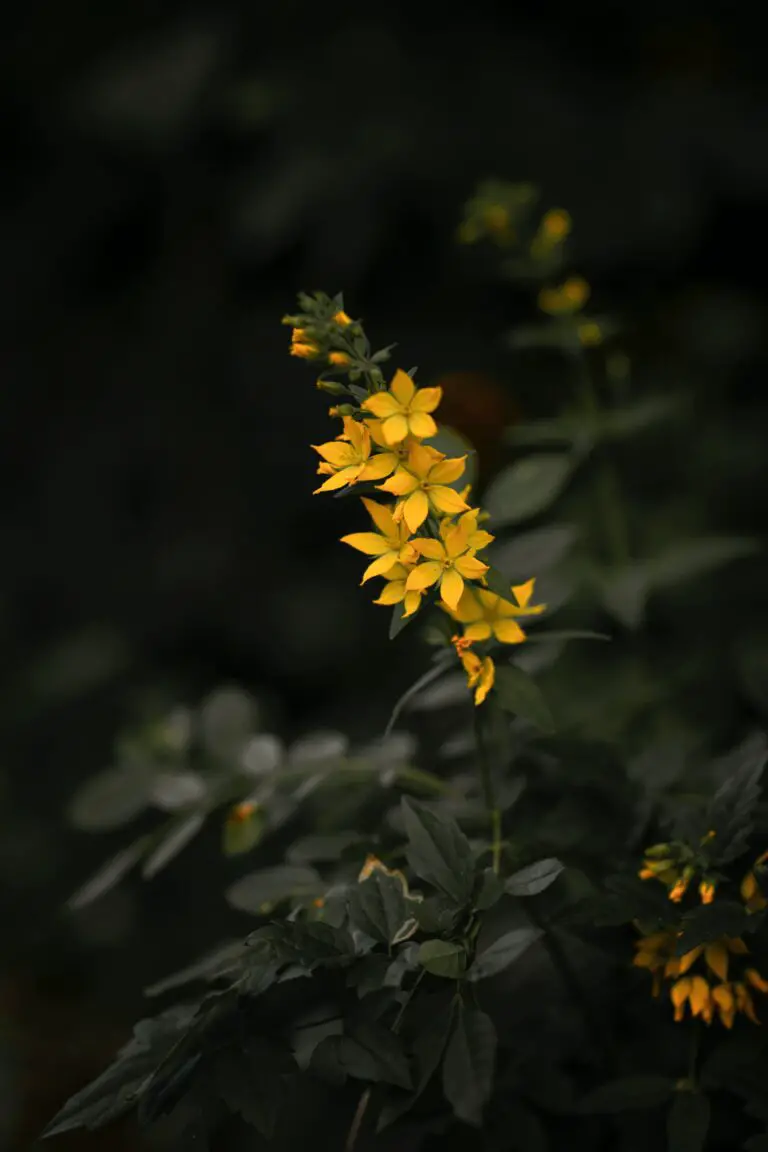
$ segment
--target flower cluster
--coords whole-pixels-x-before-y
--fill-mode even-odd
[[[374,603],[398,607],[402,618],[412,617],[432,595],[463,631],[453,641],[478,705],[483,702],[494,683],[493,657],[473,651],[475,643],[519,644],[526,638],[517,618],[539,614],[545,606],[531,604],[534,580],[510,589],[509,600],[487,588],[485,577],[490,567],[479,555],[495,538],[480,525],[488,516],[470,503],[471,485],[457,490],[466,468],[466,455],[450,457],[428,442],[439,434],[434,415],[442,399],[441,387],[417,388],[412,375],[398,368],[387,384],[378,365],[389,356],[389,349],[372,355],[361,325],[345,313],[340,299],[319,296],[299,298],[306,311],[284,319],[294,325],[291,353],[335,365],[348,382],[320,380],[317,385],[337,396],[349,396],[349,402],[330,408],[331,415],[341,419],[343,429],[335,439],[312,447],[320,458],[317,472],[323,479],[315,493],[344,492],[363,484],[362,503],[372,523],[371,529],[343,536],[342,541],[371,559],[360,582],[380,577],[384,582]]]
[[[667,887],[669,900],[675,903],[680,903],[696,877],[699,877],[698,890],[701,902],[706,904],[713,903],[719,877],[713,870],[707,849],[715,838],[715,831],[710,831],[700,841],[697,849],[683,842],[659,843],[646,849],[641,869],[638,874],[641,880],[657,879]]]
[[[681,932],[670,928],[641,938],[636,943],[635,966],[649,970],[653,976],[653,995],[659,997],[664,980],[672,981],[668,992],[674,1009],[674,1020],[680,1023],[684,1018],[687,1003],[692,1017],[700,1017],[709,1025],[716,1014],[725,1028],[731,1028],[737,1013],[741,1013],[754,1023],[759,1024],[750,989],[768,993],[768,983],[755,968],[742,961],[743,967],[736,980],[731,971],[732,957],[747,957],[749,950],[741,938],[724,936],[712,942],[701,944],[682,955],[676,955]]]

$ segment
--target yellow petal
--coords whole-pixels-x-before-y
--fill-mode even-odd
[[[483,620],[483,611],[472,589],[466,586],[464,592],[455,612],[455,618],[463,623],[471,623]]]
[[[509,644],[517,644],[525,641],[526,637],[524,632],[514,620],[497,620],[493,626],[493,632],[495,637],[499,642]]]
[[[394,542],[398,540],[398,529],[395,523],[390,509],[384,505],[367,498],[362,498],[362,502],[382,536],[386,539]]]
[[[407,425],[411,435],[424,439],[428,439],[435,436],[438,430],[434,419],[429,415],[423,412],[413,412],[408,416]]]
[[[489,623],[484,620],[479,622],[470,624],[465,627],[464,632],[465,639],[475,642],[481,642],[489,639],[492,633],[491,627]]]
[[[397,466],[398,462],[394,454],[382,452],[372,456],[367,460],[360,480],[379,480],[389,475]]]
[[[512,587],[512,591],[520,607],[524,608],[528,605],[533,593],[535,582],[535,578],[533,578],[523,584]]]
[[[444,534],[445,546],[445,552],[451,559],[455,559],[467,551],[467,537],[461,525],[451,526]]]
[[[735,985],[736,1002],[738,1010],[754,1023],[759,1025],[760,1021],[755,1012],[753,1000],[749,991],[744,984],[739,983]]]
[[[686,976],[676,982],[671,989],[670,995],[673,1005],[677,1008],[683,1005],[690,995],[692,983],[691,978]]]
[[[312,445],[313,449],[326,461],[336,468],[348,467],[358,460],[353,448],[349,443],[336,440],[318,446]]]
[[[444,571],[441,582],[440,588],[441,598],[452,610],[456,609],[464,589],[464,582],[461,575],[454,567]]]
[[[410,404],[411,413],[431,413],[438,407],[442,399],[442,388],[438,387],[421,388],[417,391]]]
[[[717,975],[721,981],[726,982],[728,977],[728,952],[725,946],[719,942],[714,942],[707,945],[704,951],[706,965]]]
[[[376,576],[383,575],[388,575],[392,568],[393,564],[394,552],[390,552],[375,559],[366,569],[361,580],[361,584],[365,583],[370,579]]]
[[[679,972],[681,975],[688,971],[701,954],[703,950],[703,946],[699,945],[679,958]]]
[[[349,484],[354,484],[357,480],[362,469],[360,465],[344,468],[331,477],[315,490],[313,494],[340,489]]]
[[[468,540],[469,546],[476,551],[480,550],[488,546],[495,540],[495,536],[484,530],[476,530],[470,533]]]
[[[768,983],[755,968],[750,968],[745,970],[744,975],[748,982],[759,991],[763,993],[768,993]]]
[[[432,465],[429,475],[430,483],[449,485],[456,481],[465,471],[467,455],[461,457],[441,460]],[[461,504],[460,511],[466,511],[468,506],[457,492],[456,494]]]
[[[404,440],[409,435],[409,425],[408,420],[402,413],[397,413],[385,418],[382,425],[382,431],[384,439],[388,445],[394,445]]]
[[[417,591],[406,591],[404,599],[404,607],[403,616],[407,617],[415,613],[420,607],[422,598],[422,594]]]
[[[371,532],[363,532],[347,535],[341,538],[341,542],[345,543],[366,555],[379,556],[392,551],[391,546],[383,536]]]
[[[438,484],[429,483],[429,497],[434,507],[441,512],[451,515],[456,515],[466,509],[465,503],[454,489]]]
[[[490,657],[486,657],[483,661],[482,669],[478,686],[475,693],[475,705],[478,706],[483,703],[494,684],[495,676],[495,666],[493,661]]]
[[[404,581],[397,580],[386,584],[382,589],[379,597],[373,601],[375,604],[387,606],[402,602],[406,594]]]
[[[437,560],[442,561],[445,557],[445,550],[442,544],[437,540],[429,538],[416,538],[411,541],[412,546],[420,555],[432,560]]]
[[[414,568],[407,577],[406,586],[407,591],[421,591],[433,585],[439,580],[443,570],[441,564],[436,561],[428,560]]]
[[[724,941],[726,946],[731,953],[737,955],[745,955],[749,954],[749,949],[741,938],[724,937]]]
[[[469,554],[458,556],[454,562],[454,566],[459,573],[467,579],[478,579],[488,571],[488,566]]]
[[[390,493],[397,496],[402,496],[412,492],[417,488],[419,483],[416,477],[404,468],[398,468],[396,472],[384,483],[378,486],[380,490]]]
[[[403,516],[408,527],[411,532],[417,532],[429,515],[429,502],[425,493],[422,489],[418,489],[405,499],[403,507]]]
[[[415,386],[409,375],[401,369],[397,369],[394,375],[390,387],[390,391],[403,408],[408,408],[416,392]]]
[[[444,459],[444,455],[431,447],[416,441],[412,441],[409,448],[407,465],[410,471],[424,480],[433,467]]]
[[[389,392],[384,391],[375,393],[367,398],[362,404],[361,407],[381,419],[386,419],[401,412],[401,406],[393,395]]]

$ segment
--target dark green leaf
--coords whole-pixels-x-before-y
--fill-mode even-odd
[[[391,640],[396,638],[404,628],[408,626],[416,617],[418,613],[414,613],[409,616],[403,614],[403,604],[396,604],[393,609],[389,630],[389,639]]]
[[[524,447],[543,447],[561,444],[567,446],[585,439],[592,440],[596,432],[596,423],[583,417],[565,415],[557,418],[545,419],[514,425],[506,430],[505,438],[509,443]],[[541,336],[541,328],[537,326],[535,330]]]
[[[391,966],[391,962],[388,956],[372,953],[363,957],[350,968],[347,978],[347,987],[356,988],[358,995],[361,999],[373,991],[377,991],[384,987],[387,974]]]
[[[132,820],[148,807],[152,776],[151,770],[147,766],[141,767],[137,764],[110,768],[89,779],[76,793],[68,807],[68,819],[76,828],[86,831],[105,831],[124,825]]]
[[[506,710],[532,723],[541,731],[547,734],[555,733],[555,723],[547,704],[536,683],[521,669],[511,665],[503,665],[496,668],[494,692],[499,704]]]
[[[660,555],[646,562],[648,585],[654,588],[666,588],[715,570],[734,560],[754,554],[761,549],[758,540],[745,537],[705,537],[676,544]]]
[[[619,1078],[606,1083],[583,1098],[580,1105],[580,1111],[587,1113],[616,1113],[638,1109],[656,1108],[666,1102],[675,1090],[675,1081],[669,1078],[653,1074],[640,1074]]]
[[[225,895],[229,904],[238,910],[260,915],[265,905],[271,907],[296,895],[307,895],[320,890],[321,886],[320,878],[315,870],[308,867],[290,866],[277,866],[248,874],[237,881],[228,889]]]
[[[475,906],[478,910],[485,911],[492,907],[504,893],[504,885],[495,872],[491,869],[486,869],[483,874],[480,889],[475,901]]]
[[[541,929],[525,926],[511,931],[501,936],[476,958],[469,970],[467,978],[473,983],[498,974],[516,961],[542,934]]]
[[[622,407],[607,411],[602,414],[598,428],[599,438],[607,440],[618,440],[634,435],[677,414],[681,407],[681,397],[677,394],[650,397]]]
[[[734,901],[718,900],[708,905],[700,905],[684,915],[682,923],[682,932],[676,945],[676,955],[683,955],[700,944],[713,941],[722,936],[737,937],[743,932],[748,920],[748,914],[742,905]]]
[[[409,1066],[400,1038],[389,1029],[378,1023],[371,1021],[366,1021],[349,1025],[349,1039],[370,1054],[375,1062],[376,1074],[373,1079],[409,1090],[413,1087]]]
[[[374,869],[369,877],[350,889],[349,900],[350,923],[375,940],[388,945],[394,944],[407,919],[411,918],[402,881],[395,876],[391,876],[379,869]]]
[[[67,906],[72,912],[82,908],[105,894],[121,881],[126,874],[139,862],[152,842],[150,836],[144,836],[119,852],[104,865],[67,900]]]
[[[564,524],[543,527],[515,536],[510,540],[494,543],[488,550],[488,558],[506,579],[508,592],[510,584],[523,582],[534,576],[539,576],[553,568],[561,562],[577,542],[577,529],[571,525]]]
[[[459,1011],[443,1062],[443,1091],[457,1118],[476,1127],[481,1127],[483,1109],[490,1097],[492,1088],[496,1053],[496,1033],[491,1018],[477,1008],[462,1006]]]
[[[402,809],[408,842],[407,851],[409,865],[416,875],[431,884],[460,905],[467,903],[471,897],[474,885],[474,856],[469,842],[453,819],[436,814],[424,805],[410,798],[403,798]]]
[[[455,902],[444,896],[429,897],[414,907],[414,914],[422,931],[428,934],[448,934],[455,928],[458,918],[458,910]]]
[[[455,1001],[451,1001],[449,1009],[430,1012],[423,1027],[418,1030],[413,1047],[413,1054],[415,1069],[415,1087],[408,1095],[399,1095],[387,1103],[382,1110],[377,1125],[377,1131],[381,1131],[407,1112],[421,1095],[440,1064],[452,1026]]]
[[[685,1091],[677,1091],[670,1107],[667,1119],[667,1152],[701,1152],[706,1142],[710,1119],[710,1104],[707,1096],[697,1092]]]
[[[425,941],[420,947],[417,958],[419,964],[427,971],[434,975],[457,980],[464,973],[466,966],[466,952],[461,945],[447,941],[434,939]]]
[[[574,458],[564,454],[542,454],[526,457],[501,472],[487,490],[484,503],[490,514],[492,523],[495,527],[517,524],[546,510],[557,498],[565,486],[575,466]]]
[[[364,1030],[355,1036],[329,1036],[322,1040],[313,1051],[310,1062],[310,1070],[332,1084],[342,1085],[347,1077],[369,1082],[385,1082],[409,1089],[411,1083],[407,1060],[393,1035],[388,1032],[389,1040],[384,1041],[381,1034],[387,1031],[371,1025],[368,1031]]]
[[[536,862],[520,870],[508,878],[504,884],[505,890],[511,895],[521,897],[537,895],[554,882],[563,870],[562,862],[554,858],[548,858]]]
[[[726,863],[736,858],[745,851],[752,828],[752,814],[761,792],[761,780],[768,756],[768,743],[764,733],[758,732],[749,737],[731,754],[721,762],[724,778],[713,798],[706,817],[707,829],[715,831],[718,863]]]
[[[277,1116],[285,1096],[284,1065],[279,1053],[263,1039],[251,1035],[241,1049],[225,1048],[217,1052],[213,1067],[215,1084],[221,1098],[230,1110],[238,1115],[268,1139],[272,1136]]]
[[[183,850],[202,828],[205,822],[205,812],[194,812],[174,820],[170,823],[155,847],[146,854],[142,869],[142,874],[146,879],[150,879]]]
[[[644,565],[638,564],[608,573],[601,582],[601,598],[606,611],[620,623],[632,630],[638,629],[643,620],[649,591],[647,572]]]
[[[450,669],[451,663],[454,658],[453,650],[449,652],[440,653],[440,657],[433,667],[426,671],[398,700],[393,709],[384,734],[385,738],[390,735],[403,710],[411,701],[417,697],[422,690],[445,675]]]

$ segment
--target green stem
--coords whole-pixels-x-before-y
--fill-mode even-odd
[[[486,742],[482,729],[482,721],[479,709],[475,707],[474,716],[474,728],[477,747],[480,778],[484,802],[489,818],[491,833],[492,865],[494,873],[498,875],[500,871],[502,843],[502,830],[501,811],[497,803]]]

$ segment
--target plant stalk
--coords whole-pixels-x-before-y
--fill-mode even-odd
[[[482,729],[482,722],[479,709],[475,707],[474,716],[474,727],[478,756],[481,784],[485,806],[487,810],[490,826],[492,858],[492,867],[494,872],[497,876],[500,872],[502,843],[502,827],[501,812],[496,798],[487,746]]]

